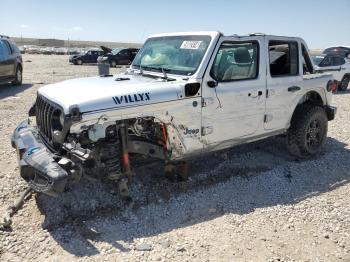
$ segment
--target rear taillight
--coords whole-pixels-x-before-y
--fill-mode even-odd
[[[327,87],[327,91],[330,92],[336,92],[337,90],[337,81],[335,80],[330,80],[329,82],[328,80]]]

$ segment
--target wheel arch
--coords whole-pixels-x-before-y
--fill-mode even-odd
[[[294,118],[297,110],[300,105],[309,104],[322,107],[326,105],[327,104],[326,97],[321,94],[318,90],[311,90],[307,92],[299,99],[299,100],[295,107],[294,108],[293,113],[290,118],[288,123],[290,127],[291,122]]]
[[[17,74],[17,70],[20,69],[23,74],[23,67],[21,63],[19,62],[18,61],[15,68],[15,72],[13,73]]]
[[[307,92],[306,92],[299,100],[296,106],[297,107],[298,105],[307,103],[320,106],[323,106],[327,104],[326,97],[321,93],[317,90],[312,90]]]

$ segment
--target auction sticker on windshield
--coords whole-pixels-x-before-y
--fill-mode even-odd
[[[200,45],[203,42],[201,41],[183,41],[183,42],[180,48],[183,49],[198,49]]]

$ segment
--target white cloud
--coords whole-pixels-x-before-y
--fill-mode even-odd
[[[83,28],[79,26],[76,26],[72,27],[72,30],[75,31],[82,31],[83,29]]]
[[[21,24],[20,27],[23,28],[29,28],[29,25],[25,24]]]

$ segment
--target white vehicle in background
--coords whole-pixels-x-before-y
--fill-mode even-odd
[[[300,38],[258,34],[225,36],[218,32],[193,32],[160,34],[149,37],[136,56],[130,68],[126,73],[117,75],[106,74],[95,77],[75,79],[49,85],[39,89],[36,101],[29,112],[29,119],[19,124],[12,135],[12,145],[17,149],[21,175],[34,190],[52,195],[62,192],[68,183],[79,181],[81,176],[87,174],[116,183],[122,196],[129,199],[127,184],[131,178],[133,165],[149,160],[159,159],[164,162],[166,173],[181,172],[183,161],[204,154],[277,135],[284,135],[289,152],[300,158],[314,156],[320,152],[327,136],[328,121],[335,119],[336,108],[332,106],[332,90],[336,87],[332,75],[316,73],[305,42]]]
[[[315,66],[316,71],[321,72],[329,72],[333,74],[334,79],[338,82],[338,86],[337,90],[340,91],[345,91],[348,87],[350,80],[350,60],[348,56],[346,57],[340,54],[327,54],[317,66]]]

